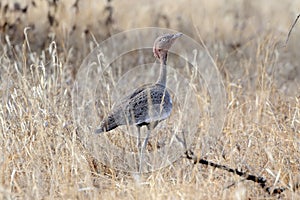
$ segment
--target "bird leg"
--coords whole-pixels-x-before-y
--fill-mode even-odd
[[[151,131],[152,130],[148,128],[147,130],[147,134],[142,146],[143,151],[145,148],[146,150],[146,148],[148,141]]]
[[[151,123],[147,125],[147,134],[142,147],[145,149],[147,145],[148,141],[151,131],[152,130],[158,125],[158,121]]]
[[[151,129],[152,130],[157,126],[159,122],[157,121],[152,123],[151,123],[147,125],[147,134],[142,146],[140,149],[140,166],[139,171],[140,173],[142,169],[143,155],[143,151],[145,150],[148,143],[149,137],[151,133]]]
[[[143,154],[145,152],[143,152],[146,148],[148,141],[151,131],[150,127],[151,126],[147,125],[147,134],[142,146],[140,148],[140,161],[139,170],[140,174],[142,170],[142,164],[144,155],[143,157]]]
[[[140,131],[141,127],[139,126],[137,126],[138,131],[137,140],[137,146],[139,150],[141,146],[140,135]]]

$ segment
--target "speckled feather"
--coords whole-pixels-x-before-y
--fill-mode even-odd
[[[114,108],[105,120],[102,121],[99,128],[96,133],[99,133],[111,130],[121,125],[135,125],[140,126],[149,124],[152,122],[161,121],[167,118],[171,114],[172,106],[172,102],[171,97],[169,93],[163,85],[157,84],[148,84],[142,86],[137,89],[131,94],[120,101],[118,105],[114,106]]]

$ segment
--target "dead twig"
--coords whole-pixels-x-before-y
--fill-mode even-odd
[[[295,26],[297,22],[300,17],[300,13],[296,18],[289,31],[287,37],[285,44],[286,47],[288,42],[288,41],[292,31]]]
[[[272,189],[272,187],[265,187],[267,186],[266,184],[267,180],[264,177],[258,176],[253,175],[246,172],[243,172],[237,169],[233,169],[224,165],[217,164],[206,160],[204,159],[198,159],[196,155],[191,150],[187,150],[185,153],[186,158],[194,161],[194,164],[198,164],[197,163],[205,165],[210,166],[227,171],[231,173],[233,173],[241,177],[243,177],[247,180],[249,180],[259,184],[268,194],[272,195],[277,194],[281,194],[286,188],[281,187]]]

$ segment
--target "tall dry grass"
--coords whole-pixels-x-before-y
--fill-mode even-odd
[[[1,146],[0,161],[0,195],[1,199],[131,199],[271,199],[278,196],[270,196],[256,184],[237,176],[221,170],[194,164],[183,158],[160,170],[141,176],[117,171],[104,165],[88,152],[78,138],[82,131],[75,123],[72,116],[72,90],[77,71],[83,59],[97,44],[113,33],[135,27],[150,26],[169,27],[182,32],[198,40],[203,39],[221,72],[227,95],[227,113],[223,131],[215,146],[211,146],[204,155],[200,144],[193,149],[196,154],[211,161],[267,178],[269,186],[287,188],[279,197],[286,199],[298,199],[300,195],[298,187],[300,179],[300,101],[299,90],[300,86],[299,31],[299,24],[295,26],[287,47],[283,46],[290,26],[299,12],[300,4],[296,1],[272,1],[227,1],[165,1],[149,4],[148,0],[125,3],[118,1],[107,2],[87,1],[60,1],[56,4],[45,1],[36,1],[34,6],[32,2],[20,1],[19,7],[12,1],[1,1],[0,17],[0,93],[1,97],[0,112],[0,142]],[[50,25],[49,17],[55,21]]]

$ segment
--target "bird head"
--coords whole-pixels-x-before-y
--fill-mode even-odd
[[[163,58],[167,55],[168,51],[174,42],[177,38],[183,35],[182,33],[178,33],[174,34],[165,34],[157,38],[154,43],[153,50],[154,56],[159,59]]]

